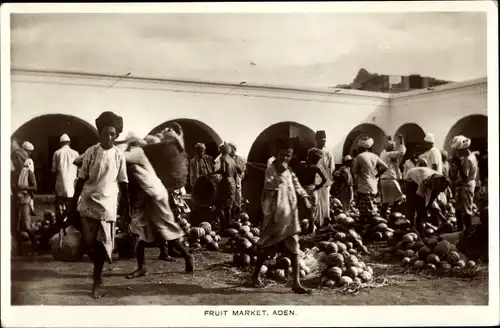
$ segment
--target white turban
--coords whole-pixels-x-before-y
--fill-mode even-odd
[[[25,141],[24,143],[23,141],[22,147],[24,150],[29,151],[33,151],[34,149],[34,148],[33,144],[27,141]]]
[[[426,135],[424,139],[425,142],[430,143],[434,143],[435,141],[435,136],[431,133],[426,133]]]
[[[70,141],[70,137],[66,134],[62,134],[64,135],[61,135],[60,139],[60,143],[64,142],[68,142]]]
[[[363,137],[365,138],[360,138],[358,141],[358,147],[364,148],[368,149],[372,147],[374,143],[374,141],[373,139],[368,137]]]
[[[133,139],[137,139],[137,138],[134,132],[129,131],[125,133],[122,132],[116,139],[115,142],[125,142]]]
[[[450,148],[453,150],[460,150],[465,149],[470,147],[471,141],[470,139],[465,137],[466,136],[458,135],[460,136],[455,136],[450,142]]]

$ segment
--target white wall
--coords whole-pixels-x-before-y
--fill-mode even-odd
[[[436,139],[436,145],[440,147],[444,147],[445,138],[453,125],[463,118],[470,115],[477,114],[488,115],[487,102],[487,80],[484,78],[471,81],[446,85],[434,88],[434,90],[419,90],[410,92],[391,95],[390,106],[390,122],[391,130],[387,131],[393,135],[400,126],[406,123],[416,123],[426,132],[430,132],[434,134]]]
[[[389,95],[380,93],[344,90],[336,92],[330,89],[322,90],[304,90],[205,83],[125,79],[110,87],[118,78],[21,71],[12,71],[12,132],[34,117],[46,114],[67,114],[76,116],[92,124],[101,111],[112,110],[123,116],[126,129],[144,135],[161,123],[172,119],[189,118],[200,120],[211,127],[222,139],[236,143],[242,156],[247,156],[253,142],[264,129],[273,124],[283,121],[295,121],[307,126],[313,130],[326,130],[329,147],[333,149],[336,161],[340,162],[344,140],[351,129],[362,123],[374,123],[389,134],[392,128],[389,116]]]

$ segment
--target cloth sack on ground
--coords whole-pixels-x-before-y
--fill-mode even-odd
[[[71,226],[60,230],[60,232],[52,237],[50,242],[51,250],[53,257],[56,261],[64,261],[69,262],[80,261],[83,257],[83,253],[82,236],[80,232]]]

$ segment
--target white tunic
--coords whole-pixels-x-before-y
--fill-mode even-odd
[[[52,163],[52,172],[57,173],[55,188],[56,196],[62,197],[69,198],[73,197],[74,193],[74,183],[77,177],[77,167],[73,163],[78,156],[80,156],[78,152],[70,148],[69,145],[64,145],[54,153]]]

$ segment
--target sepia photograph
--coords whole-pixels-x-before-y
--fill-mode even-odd
[[[489,193],[498,200],[498,139],[498,103],[498,65],[498,45],[497,6],[488,1],[401,4],[385,1],[379,4],[324,3],[334,9],[324,10],[302,3],[279,3],[273,12],[271,4],[194,4],[132,5],[75,4],[2,6],[2,307],[26,317],[1,315],[6,327],[42,324],[22,311],[37,311],[49,326],[51,308],[83,312],[60,319],[70,326],[91,326],[85,306],[113,306],[106,318],[92,317],[92,325],[148,324],[152,321],[126,321],[127,311],[138,305],[158,306],[167,318],[158,318],[158,325],[201,326],[296,325],[354,323],[367,306],[406,306],[448,306],[459,315],[473,314],[461,305],[486,311],[497,306],[492,324],[498,323],[498,202],[489,211]],[[364,319],[365,325],[383,325],[384,315]],[[330,317],[348,315],[352,318],[332,323]],[[347,312],[330,306],[358,306]],[[417,320],[432,320],[421,309]],[[489,185],[488,172],[493,173],[493,185]],[[402,325],[413,324],[400,315]],[[446,313],[436,308],[433,316]],[[314,313],[301,306],[314,306]],[[417,321],[439,325],[438,321]]]

